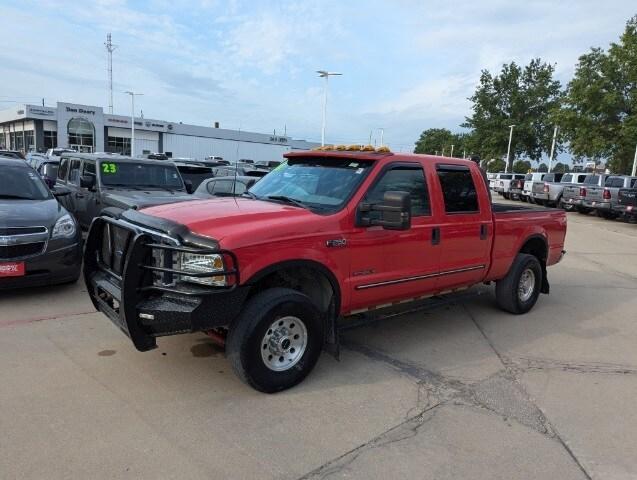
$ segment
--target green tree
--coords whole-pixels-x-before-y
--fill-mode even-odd
[[[472,129],[472,142],[480,148],[477,152],[483,158],[499,157],[507,151],[510,125],[515,125],[512,139],[511,158],[522,156],[538,162],[544,154],[550,151],[553,130],[552,119],[553,112],[559,110],[562,95],[560,82],[553,79],[554,67],[538,58],[523,67],[514,62],[503,65],[501,72],[496,76],[486,70],[482,71],[479,84],[474,94],[469,98],[473,104],[471,116],[467,117],[463,127]],[[559,143],[556,150],[561,151]]]
[[[497,158],[487,163],[486,169],[489,173],[493,173],[504,172],[505,168],[505,162],[503,159]]]
[[[471,143],[472,135],[469,133],[453,133],[449,130],[444,128],[431,128],[422,132],[415,146],[414,152],[422,154],[434,154],[450,156],[453,145],[453,157],[462,157],[463,152],[468,156],[473,153]]]
[[[553,172],[560,173],[566,173],[570,172],[570,168],[568,164],[560,163],[562,162],[558,162],[554,165],[553,170]]]
[[[540,163],[537,170],[539,172],[548,172],[548,168],[547,164],[543,163]]]
[[[436,154],[440,155],[444,148],[449,154],[453,140],[453,135],[450,130],[443,128],[431,128],[422,132],[417,142],[416,141],[414,152],[422,154]]]
[[[629,173],[637,140],[637,15],[628,21],[618,43],[612,43],[607,52],[600,48],[594,48],[579,58],[574,77],[568,85],[564,105],[557,117],[565,137],[576,160],[588,159],[597,163],[604,161],[614,173]]]
[[[531,169],[531,162],[526,160],[518,160],[513,163],[512,172],[520,174],[524,174],[530,171]]]

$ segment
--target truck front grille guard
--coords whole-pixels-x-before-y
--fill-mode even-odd
[[[144,280],[145,275],[135,275],[140,281],[136,289],[138,293],[153,291],[171,293],[188,296],[198,296],[215,294],[221,290],[228,291],[235,289],[240,281],[237,259],[233,252],[222,249],[181,245],[174,239],[159,233],[106,217],[101,217],[103,221],[101,247],[96,254],[97,268],[116,280],[122,286],[125,272],[136,266],[140,270],[159,274],[150,283]],[[190,253],[200,255],[221,255],[225,266],[231,259],[231,267],[220,271],[192,272],[171,267],[174,260],[172,253]],[[199,278],[225,277],[227,286],[198,286],[179,281],[180,276]],[[160,255],[164,260],[162,265],[148,264],[156,257],[152,254],[157,251],[171,253],[171,255]],[[115,229],[126,230],[125,241],[121,242],[122,236],[117,235]],[[131,257],[139,260],[136,265],[129,265]],[[174,242],[174,244],[156,243],[160,240]],[[139,252],[140,248],[146,252]]]

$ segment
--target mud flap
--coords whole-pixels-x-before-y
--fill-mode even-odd
[[[329,308],[329,312],[326,319],[326,327],[325,335],[324,350],[331,355],[337,360],[340,360],[340,343],[339,326],[339,318],[336,313],[336,306],[333,298]]]
[[[545,262],[542,262],[542,281],[541,288],[540,292],[544,294],[549,294],[550,292],[550,287],[547,275],[547,271],[546,264]]]

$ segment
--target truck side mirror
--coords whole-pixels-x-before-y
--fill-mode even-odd
[[[409,192],[397,191],[386,191],[382,202],[377,204],[363,203],[359,205],[359,218],[357,224],[359,226],[381,226],[385,229],[390,230],[408,230],[411,226],[411,200]],[[372,212],[380,212],[380,218],[373,218]]]
[[[96,177],[92,175],[82,175],[80,178],[80,186],[81,188],[85,188],[89,190],[93,190],[95,187],[95,181]]]
[[[184,183],[186,191],[188,194],[192,194],[194,191],[192,181],[188,180],[184,180]]]
[[[60,185],[55,185],[51,190],[51,191],[56,198],[69,195],[71,194],[71,190],[68,188],[64,186]]]

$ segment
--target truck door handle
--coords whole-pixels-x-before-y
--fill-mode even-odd
[[[432,245],[438,245],[440,242],[440,228],[438,227],[434,227],[432,230],[431,241]]]
[[[486,224],[482,224],[480,230],[480,239],[482,240],[487,240],[488,228]]]

